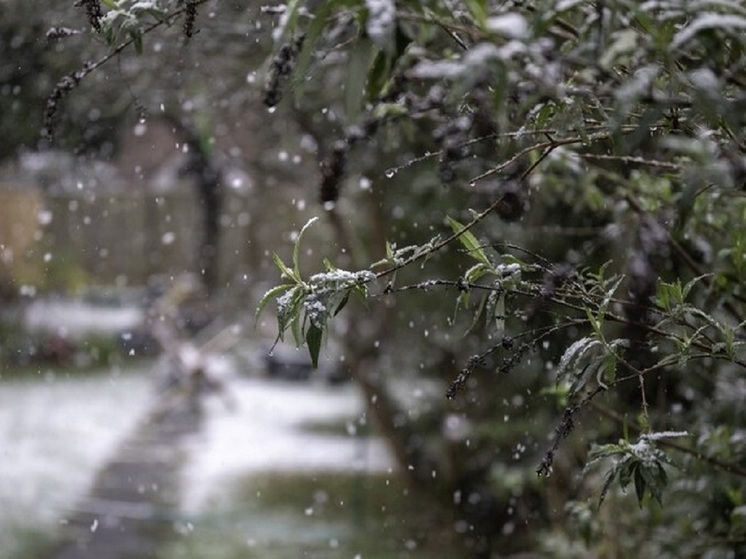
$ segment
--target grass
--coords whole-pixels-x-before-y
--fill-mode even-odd
[[[46,527],[44,529],[25,526],[7,526],[0,530],[0,539],[3,543],[0,547],[0,559],[36,559],[47,556],[52,552],[60,534],[59,529]]]
[[[249,477],[236,483],[232,491],[233,498],[228,504],[191,519],[180,533],[158,556],[164,559],[232,559],[236,557],[271,559],[294,557],[313,559],[438,559],[459,556],[461,549],[445,535],[451,533],[446,519],[440,516],[435,507],[429,507],[409,492],[395,476],[341,473],[305,474],[291,473],[269,473]]]

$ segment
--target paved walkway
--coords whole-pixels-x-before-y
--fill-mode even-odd
[[[99,474],[88,496],[70,513],[64,539],[47,559],[143,559],[156,557],[158,546],[178,529],[177,507],[178,503],[180,470],[184,460],[183,443],[186,437],[199,429],[201,416],[196,406],[182,402],[166,411],[162,410],[152,413],[119,448],[117,453]]]

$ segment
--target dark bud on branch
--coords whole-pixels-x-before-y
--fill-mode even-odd
[[[185,0],[185,14],[182,29],[184,37],[188,41],[195,33],[194,27],[197,15],[197,0]]]
[[[475,355],[470,357],[466,365],[461,369],[449,388],[446,393],[446,397],[449,399],[454,399],[458,393],[464,389],[472,374],[477,367],[484,366],[485,363],[483,355]]]
[[[54,138],[56,123],[56,119],[60,103],[63,97],[75,88],[79,83],[92,69],[91,63],[87,62],[82,69],[67,75],[60,79],[47,99],[44,118],[44,127],[41,132],[42,138],[46,141],[51,143]]]
[[[269,107],[274,107],[279,103],[282,97],[282,84],[292,72],[296,59],[302,48],[305,36],[301,35],[290,42],[283,45],[274,58],[269,69],[269,76],[264,88],[264,104]]]
[[[344,176],[349,152],[354,145],[372,137],[379,128],[380,120],[370,117],[363,122],[361,126],[351,126],[347,128],[344,139],[335,142],[331,153],[321,164],[322,181],[321,181],[319,198],[322,204],[329,202],[334,202],[338,200],[342,180]]]
[[[75,5],[76,7],[83,6],[85,7],[87,19],[96,32],[98,33],[102,32],[101,21],[103,17],[103,13],[100,2],[99,0],[78,0]]]
[[[498,189],[498,193],[501,197],[500,201],[496,208],[496,212],[504,221],[515,221],[521,218],[525,211],[525,201],[523,195],[521,183],[516,181],[508,181],[502,183]]]
[[[320,189],[320,199],[321,203],[334,202],[338,201],[341,181],[344,175],[346,166],[348,150],[348,144],[344,141],[338,141],[335,144],[331,154],[321,165],[322,179]]]

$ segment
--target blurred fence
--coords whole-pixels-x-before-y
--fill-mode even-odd
[[[42,197],[38,191],[31,189],[10,189],[0,183],[0,288],[13,283],[23,283],[26,279],[37,276],[40,272],[39,262],[30,253],[34,244],[40,237],[40,230],[38,217],[43,207]]]
[[[126,189],[94,195],[90,192],[43,194],[37,189],[10,189],[0,187],[0,284],[16,291],[23,282],[48,289],[67,291],[88,283],[143,285],[153,275],[174,275],[186,272],[197,272],[197,256],[202,237],[203,220],[196,192],[187,186],[160,196],[140,189]],[[242,269],[250,269],[255,262],[250,241],[251,220],[245,198],[227,193],[221,220],[220,277],[231,278]]]

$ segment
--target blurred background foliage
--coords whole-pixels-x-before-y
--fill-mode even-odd
[[[523,551],[550,557],[740,557],[746,552],[744,381],[743,339],[746,232],[744,185],[746,174],[746,9],[739,2],[584,2],[348,0],[278,4],[204,1],[129,2],[124,0],[40,9],[30,2],[5,2],[0,59],[3,159],[53,147],[122,164],[124,131],[161,120],[224,176],[238,168],[252,178],[248,199],[253,250],[244,263],[253,280],[241,293],[241,312],[251,315],[263,293],[278,280],[271,253],[288,263],[298,232],[311,215],[322,216],[300,243],[297,318],[302,335],[315,326],[303,302],[335,288],[329,275],[310,279],[328,257],[332,272],[370,270],[377,276],[359,275],[368,292],[366,304],[352,302],[328,324],[328,345],[321,347],[361,386],[383,433],[389,438],[407,482],[453,515],[453,532],[478,558]],[[236,297],[234,276],[218,268],[213,293]],[[227,265],[224,226],[219,236],[203,236]],[[75,30],[58,39],[47,39],[51,25]],[[587,469],[590,451],[602,460]]]

